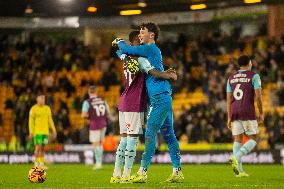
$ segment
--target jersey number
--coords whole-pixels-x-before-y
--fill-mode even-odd
[[[241,100],[243,96],[243,90],[240,89],[241,84],[237,84],[234,90],[233,95],[236,100]]]
[[[124,74],[126,78],[128,81],[128,86],[130,86],[132,82],[132,74],[127,68],[125,71],[124,69]]]
[[[96,112],[96,115],[99,116],[104,116],[105,115],[106,109],[105,105],[101,104],[99,105],[97,105],[93,106]]]

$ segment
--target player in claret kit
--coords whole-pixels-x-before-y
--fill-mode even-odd
[[[115,166],[113,174],[110,180],[110,183],[131,183],[131,176],[130,178],[131,171],[136,154],[136,148],[138,141],[138,137],[142,132],[142,127],[144,124],[144,113],[146,109],[146,88],[144,82],[144,75],[142,72],[151,74],[156,78],[172,80],[178,79],[174,70],[169,70],[164,72],[160,72],[155,69],[151,65],[147,59],[141,57],[137,58],[121,53],[121,51],[117,51],[117,54],[123,62],[123,66],[125,79],[125,89],[120,98],[119,111],[119,119],[121,139],[118,148],[117,147]],[[139,31],[132,31],[129,35],[129,40],[131,45],[135,46],[140,45],[139,35]],[[124,170],[122,176],[121,174],[122,166],[124,162]]]
[[[83,102],[82,112],[81,117],[87,119],[89,124],[89,139],[93,146],[95,155],[96,163],[93,169],[100,169],[102,168],[102,164],[103,152],[102,143],[105,137],[106,130],[107,124],[107,118],[109,114],[109,108],[107,103],[101,98],[97,96],[95,86],[90,86],[88,90],[89,98]]]
[[[240,67],[239,71],[230,76],[227,82],[227,112],[228,116],[227,125],[232,131],[232,134],[234,139],[233,150],[233,154],[230,159],[231,164],[234,172],[237,177],[245,177],[250,176],[243,170],[242,163],[242,157],[252,151],[252,149],[257,145],[258,124],[256,118],[255,110],[254,105],[254,99],[256,96],[256,100],[259,111],[259,117],[258,121],[263,122],[264,117],[263,113],[260,76],[256,73],[251,71],[252,67],[252,62],[248,56],[244,55],[238,58],[238,64]],[[242,139],[244,134],[248,136],[249,140],[242,146]]]

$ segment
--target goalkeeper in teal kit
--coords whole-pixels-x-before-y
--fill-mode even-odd
[[[136,175],[132,177],[132,182],[137,183],[142,183],[147,181],[147,170],[150,164],[156,148],[156,139],[158,131],[160,131],[169,149],[171,159],[173,168],[173,172],[165,182],[183,182],[184,178],[181,171],[180,156],[180,151],[178,142],[174,133],[173,124],[172,99],[171,94],[172,92],[170,84],[167,80],[158,79],[149,74],[146,69],[146,85],[147,91],[150,101],[150,106],[148,112],[147,128],[145,134],[145,149],[142,158],[140,168]],[[159,29],[157,25],[153,23],[148,23],[140,25],[140,33],[139,37],[141,42],[144,45],[136,46],[131,46],[127,44],[121,39],[118,38],[113,41],[113,45],[118,45],[119,49],[125,54],[134,55],[147,58],[148,60],[155,69],[159,71],[164,71],[161,52],[155,43],[158,37]]]

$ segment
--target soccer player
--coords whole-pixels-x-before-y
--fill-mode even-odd
[[[29,114],[29,138],[34,141],[35,149],[34,153],[35,157],[35,166],[39,166],[43,168],[43,169],[47,169],[47,168],[44,164],[44,147],[48,142],[49,133],[49,129],[51,129],[53,135],[56,136],[56,131],[52,117],[51,108],[47,105],[45,105],[45,96],[41,94],[39,95],[38,95],[36,99],[37,103],[31,107]]]
[[[173,172],[165,182],[183,182],[184,178],[181,171],[180,156],[180,151],[178,142],[174,133],[173,126],[172,97],[171,98],[172,90],[169,81],[158,79],[148,73],[145,76],[147,92],[150,99],[150,105],[148,115],[147,126],[145,136],[145,147],[141,162],[141,165],[138,172],[133,178],[133,183],[142,183],[147,181],[147,170],[150,164],[156,148],[156,138],[158,131],[160,131],[169,149],[173,168]],[[140,25],[140,33],[139,35],[142,45],[138,46],[131,46],[126,44],[123,40],[118,38],[113,41],[113,44],[117,44],[121,51],[126,54],[139,56],[147,58],[153,67],[159,71],[164,71],[161,52],[155,43],[157,41],[159,33],[159,29],[157,25],[153,23],[148,23]]]
[[[116,158],[114,171],[109,183],[130,183],[131,181],[130,175],[133,164],[136,154],[136,147],[138,142],[138,138],[139,134],[142,134],[142,127],[144,124],[144,112],[146,109],[146,92],[144,82],[144,75],[141,71],[150,73],[155,77],[163,79],[168,79],[177,80],[175,71],[161,72],[154,69],[146,58],[138,58],[139,62],[132,57],[121,53],[121,51],[117,51],[118,56],[123,60],[123,65],[125,81],[125,89],[120,98],[119,111],[119,119],[121,139],[118,147],[116,153]],[[135,46],[140,45],[139,35],[139,31],[132,31],[129,35],[129,40],[131,44]],[[123,162],[124,164],[124,170],[121,178],[121,171]],[[130,64],[136,61],[137,64]]]
[[[257,104],[259,111],[259,122],[263,122],[264,117],[263,114],[260,76],[256,73],[251,71],[252,66],[252,62],[248,56],[244,55],[239,57],[238,62],[240,69],[234,74],[230,76],[227,82],[227,109],[228,117],[227,124],[228,128],[232,130],[232,134],[234,139],[233,150],[233,154],[230,159],[231,164],[234,172],[237,177],[245,177],[250,176],[243,170],[242,163],[242,157],[250,152],[255,147],[257,143],[258,125],[256,118],[254,104],[254,97],[256,97]],[[242,139],[244,134],[248,136],[249,140],[242,146]]]
[[[109,108],[106,102],[102,98],[98,97],[96,93],[96,89],[94,86],[90,86],[88,90],[89,98],[83,102],[81,117],[86,119],[89,121],[87,121],[89,125],[89,140],[92,144],[93,145],[96,163],[94,167],[93,168],[94,170],[103,168],[102,167],[102,163],[103,153],[102,143],[105,137],[106,130],[107,124],[107,117],[109,114]]]

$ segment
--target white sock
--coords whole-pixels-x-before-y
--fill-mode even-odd
[[[119,168],[115,168],[113,173],[113,177],[118,178],[122,177],[121,176],[121,169]]]
[[[125,150],[127,143],[127,137],[121,137],[121,139],[118,147],[116,153],[115,168],[113,173],[113,177],[118,178],[122,177],[121,176],[121,171],[123,164],[125,156]]]
[[[94,150],[95,154],[96,164],[97,166],[101,166],[102,164],[103,153],[103,149],[102,146],[97,146]]]
[[[138,175],[142,175],[147,173],[147,169],[146,171],[143,167],[140,167],[137,173]]]
[[[131,173],[131,169],[124,167],[123,176],[122,177],[124,178],[129,177]]]

